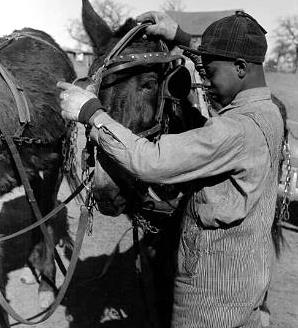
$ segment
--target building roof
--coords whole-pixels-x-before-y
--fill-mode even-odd
[[[92,55],[93,55],[93,52],[91,51],[75,48],[65,47],[63,47],[63,50],[68,53],[71,53],[75,55],[76,54]]]
[[[233,10],[217,11],[195,12],[169,11],[166,13],[175,20],[185,32],[187,32],[193,36],[201,36],[206,28],[213,22],[224,17],[232,15],[240,8]]]

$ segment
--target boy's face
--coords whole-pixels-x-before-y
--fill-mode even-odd
[[[231,103],[234,98],[241,88],[241,79],[240,79],[237,71],[237,67],[233,61],[220,60],[213,57],[206,56],[202,56],[202,62],[205,72],[204,85],[207,89],[208,96],[216,103],[219,103],[222,107],[226,106]]]

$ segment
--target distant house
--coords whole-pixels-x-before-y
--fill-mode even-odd
[[[180,26],[184,31],[192,35],[192,44],[196,46],[200,44],[201,38],[204,31],[210,24],[217,20],[227,16],[233,15],[237,11],[241,9],[236,9],[234,10],[217,11],[195,12],[169,11],[166,13],[175,20]]]
[[[92,63],[94,58],[94,54],[91,52],[74,49],[65,48],[64,51],[65,51],[72,62],[74,66],[74,68],[78,77],[82,77],[87,75],[88,73],[89,67],[90,67]]]

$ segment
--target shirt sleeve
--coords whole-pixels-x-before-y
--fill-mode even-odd
[[[195,129],[179,134],[174,134],[162,135],[159,141],[155,142],[151,142],[132,133],[131,131],[115,121],[107,114],[100,111],[92,121],[93,125],[91,136],[105,152],[109,157],[117,162],[137,178],[147,182],[168,184],[185,182],[200,178],[204,178],[239,169],[241,169],[241,162],[243,158],[244,129],[231,118],[217,117],[208,120],[204,127]]]

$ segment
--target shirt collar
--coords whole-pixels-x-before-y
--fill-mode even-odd
[[[245,105],[252,102],[263,100],[270,100],[271,98],[271,92],[269,88],[267,87],[260,87],[258,88],[254,88],[245,90],[238,93],[235,97],[230,104],[225,107],[224,107],[217,113],[220,115],[227,111],[236,107],[244,106]]]

